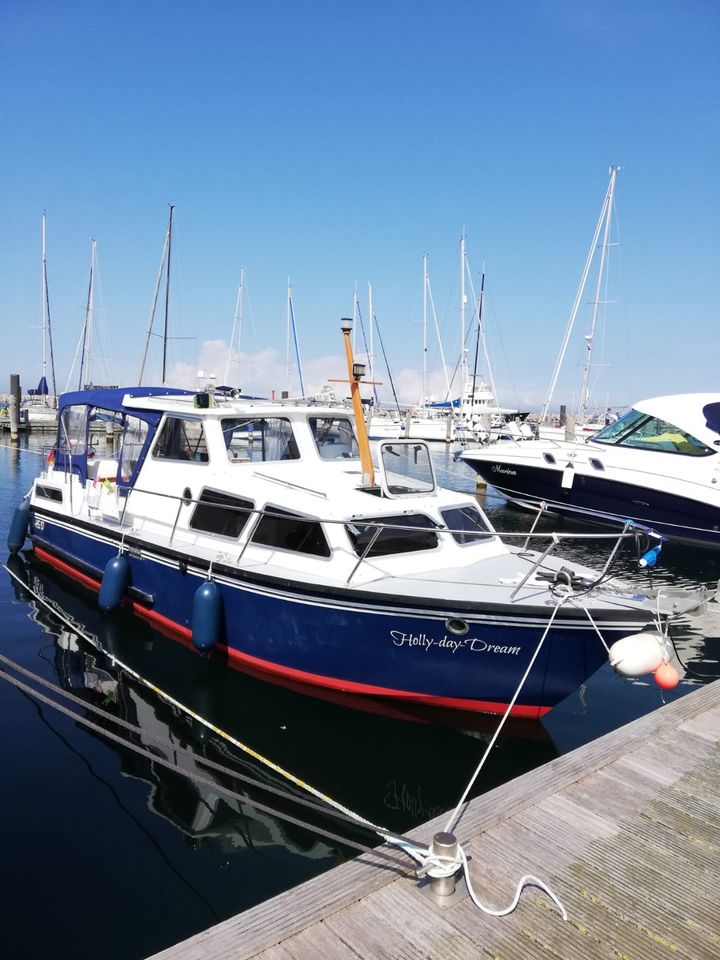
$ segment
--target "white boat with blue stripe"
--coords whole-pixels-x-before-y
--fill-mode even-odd
[[[580,685],[608,656],[604,645],[697,606],[703,596],[677,593],[669,601],[612,579],[610,565],[599,573],[553,556],[556,538],[543,553],[504,544],[473,497],[437,486],[427,445],[420,441],[385,441],[377,447],[377,463],[372,463],[363,422],[349,407],[240,398],[159,388],[128,388],[67,393],[60,400],[58,437],[48,462],[16,515],[7,545],[18,552],[28,534],[36,557],[98,593],[100,606],[109,613],[121,604],[172,637],[234,666],[305,687],[465,711],[502,713],[512,701],[525,670],[537,658],[511,709],[515,716],[538,718]],[[361,369],[351,363],[347,321],[343,322],[354,408],[358,410]]]

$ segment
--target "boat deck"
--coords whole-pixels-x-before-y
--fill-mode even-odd
[[[506,960],[665,960],[709,960],[720,955],[720,921],[718,893],[720,830],[720,681],[715,682],[471,801],[455,831],[469,856],[472,882],[481,901],[496,908],[510,904],[521,874],[535,874],[547,882],[568,910],[565,923],[545,893],[535,887],[526,888],[514,913],[502,919],[484,915],[466,898],[442,910],[420,893],[415,879],[366,854],[155,955],[154,960],[178,960],[346,958],[456,959],[485,957]],[[445,825],[442,816],[412,832],[426,842]]]

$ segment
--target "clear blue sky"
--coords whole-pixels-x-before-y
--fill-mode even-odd
[[[46,209],[48,271],[58,379],[64,387],[84,314],[91,237],[97,239],[102,310],[97,316],[110,382],[135,383],[170,204],[176,204],[170,322],[175,337],[170,358],[192,370],[203,356],[222,380],[223,342],[230,338],[240,267],[245,264],[249,295],[241,351],[258,357],[233,377],[248,389],[283,388],[285,287],[290,276],[306,380],[341,375],[338,318],[349,313],[356,282],[365,308],[369,279],[393,374],[407,386],[421,368],[422,254],[428,253],[431,282],[448,358],[458,351],[458,239],[464,226],[475,281],[485,263],[490,348],[502,402],[526,404],[543,400],[613,163],[621,165],[617,196],[621,246],[613,250],[615,303],[608,310],[604,360],[597,384],[598,401],[620,405],[650,394],[719,388],[720,160],[720,4],[714,0],[524,0],[336,2],[147,0],[118,2],[6,0],[0,6],[0,187],[0,325],[3,349],[0,391],[15,371],[28,388],[40,372],[40,222]],[[579,387],[578,347],[569,357],[557,400],[570,400]],[[437,367],[435,339],[430,339],[430,362]]]

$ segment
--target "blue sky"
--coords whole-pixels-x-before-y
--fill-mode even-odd
[[[180,381],[201,366],[223,377],[241,265],[246,267],[247,292],[241,353],[231,378],[249,390],[285,387],[285,288],[290,277],[306,381],[314,388],[342,372],[338,319],[349,312],[356,283],[365,314],[368,280],[392,372],[409,401],[419,396],[422,332],[422,257],[425,252],[446,355],[454,360],[459,348],[458,242],[463,227],[475,283],[485,263],[489,346],[501,402],[523,406],[543,401],[613,163],[622,166],[617,189],[620,246],[613,249],[602,368],[596,369],[596,401],[621,405],[652,394],[716,388],[720,335],[718,280],[720,261],[720,72],[717,65],[720,6],[715,0],[476,2],[252,2],[5,0],[0,7],[0,172],[0,317],[4,359],[0,390],[14,371],[31,387],[40,375],[40,223],[47,210],[47,261],[58,380],[63,388],[82,325],[92,236],[97,242],[99,277],[95,381],[136,382],[170,202],[175,204],[170,322],[173,377]],[[584,314],[556,396],[569,404],[579,390]],[[430,367],[439,368],[438,350],[430,336]],[[159,371],[156,342],[152,370]]]

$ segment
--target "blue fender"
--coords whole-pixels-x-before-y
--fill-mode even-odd
[[[192,629],[192,642],[200,652],[207,652],[219,640],[222,621],[223,605],[222,596],[219,588],[215,582],[208,580],[198,587],[193,598]]]
[[[7,546],[10,553],[15,554],[19,552],[24,544],[27,534],[29,521],[30,503],[29,499],[24,499],[15,509],[11,523],[7,539]]]
[[[99,608],[105,612],[111,612],[119,607],[124,597],[130,581],[130,564],[127,555],[119,554],[108,561],[103,574],[98,600]]]

